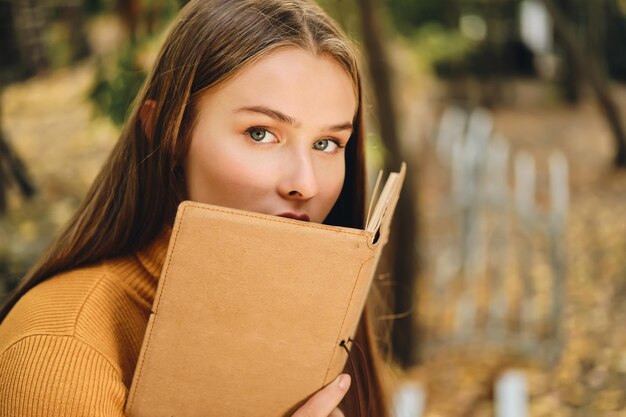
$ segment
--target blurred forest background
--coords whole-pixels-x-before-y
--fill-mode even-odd
[[[394,306],[378,319],[378,331],[393,340],[393,347],[385,351],[397,380],[396,415],[453,416],[626,416],[626,302],[626,0],[319,0],[320,4],[340,22],[362,51],[368,103],[368,160],[373,179],[378,169],[397,170],[404,160],[410,167],[395,221],[395,230],[374,288]],[[0,301],[13,288],[76,209],[115,141],[129,106],[153,62],[169,25],[185,0],[0,0]]]

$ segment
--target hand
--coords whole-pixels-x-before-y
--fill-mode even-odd
[[[312,396],[307,402],[294,413],[292,417],[344,417],[343,412],[337,407],[347,392],[351,381],[349,374],[341,374],[332,382]]]

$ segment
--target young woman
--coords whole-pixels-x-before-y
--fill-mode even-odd
[[[0,309],[0,416],[124,416],[124,406],[147,323],[177,206],[184,199],[316,222],[362,228],[364,220],[364,142],[361,82],[355,53],[339,27],[318,7],[308,0],[192,0],[181,13],[166,42],[111,155],[72,221]],[[368,393],[369,415],[385,417],[388,409],[380,378],[377,352],[366,310],[357,329],[356,342],[364,349],[365,371],[350,376],[343,374],[308,400],[294,416],[357,416],[362,405],[354,385]]]

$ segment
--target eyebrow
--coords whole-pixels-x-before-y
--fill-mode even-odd
[[[243,112],[258,113],[263,114],[273,119],[285,124],[296,127],[300,127],[301,123],[295,119],[277,110],[272,109],[265,106],[249,106],[243,107],[235,111],[235,113]],[[326,130],[336,132],[353,129],[353,124],[349,122],[344,123],[328,127]]]

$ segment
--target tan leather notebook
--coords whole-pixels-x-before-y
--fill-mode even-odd
[[[340,342],[354,336],[382,248],[387,241],[391,219],[405,174],[403,163],[400,172],[390,174],[364,230],[331,226],[185,201],[179,206],[165,261],[126,406],[126,414],[132,417],[283,416],[341,373],[348,357]]]

